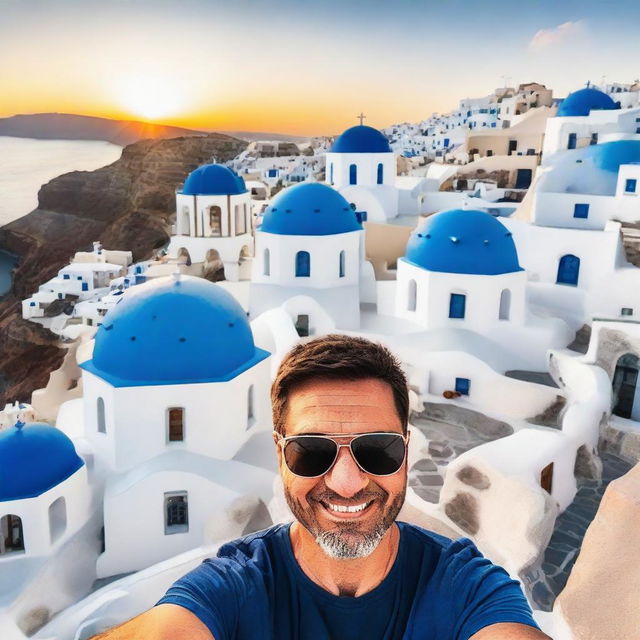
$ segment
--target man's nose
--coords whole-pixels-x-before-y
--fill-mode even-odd
[[[367,486],[369,482],[367,475],[362,471],[353,458],[351,453],[348,447],[341,447],[336,461],[332,468],[325,476],[325,483],[328,488],[343,497],[349,498],[356,494]]]

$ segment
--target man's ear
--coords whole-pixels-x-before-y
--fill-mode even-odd
[[[279,433],[278,432],[274,430],[272,436],[273,434],[273,439],[276,447],[276,451],[278,459],[278,464],[280,468],[282,464],[282,448],[278,443],[281,437]]]

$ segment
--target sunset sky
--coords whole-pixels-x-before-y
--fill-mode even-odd
[[[18,113],[61,112],[151,121],[207,130],[245,130],[308,134],[334,134],[357,122],[355,116],[363,109],[371,126],[383,127],[395,122],[420,120],[435,112],[449,111],[463,97],[485,95],[500,85],[536,81],[547,84],[558,98],[590,81],[630,82],[640,76],[639,0],[527,0],[314,0],[0,0],[0,117]]]

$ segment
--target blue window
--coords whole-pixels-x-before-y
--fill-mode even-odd
[[[640,127],[637,127],[636,130],[636,134],[640,134]]]
[[[63,274],[63,278],[64,280],[68,280],[70,279],[70,275],[68,274]]]
[[[577,134],[575,133],[570,133],[568,139],[568,144],[567,148],[570,149],[576,149],[577,141]]]
[[[310,277],[310,256],[309,252],[303,251],[299,251],[296,255],[296,277]]]
[[[378,163],[377,168],[377,184],[383,184],[383,165],[382,163]]]
[[[449,314],[449,318],[456,318],[461,319],[465,317],[466,296],[463,294],[451,294],[450,297]]]
[[[574,211],[573,218],[580,218],[584,219],[588,218],[589,204],[574,204]]]
[[[362,223],[367,221],[367,212],[365,211],[355,211],[355,214],[357,219],[359,223]]]
[[[455,384],[455,390],[462,395],[469,395],[470,385],[470,379],[456,377]]]
[[[34,307],[36,306],[36,302],[32,301],[30,303],[30,307]]]
[[[82,276],[77,276],[77,280],[82,280]]]
[[[491,125],[492,128],[496,128],[496,122],[492,122]]]
[[[269,169],[268,172],[268,177],[277,177],[277,169]]]
[[[635,179],[627,179],[625,183],[625,193],[634,193],[636,192],[637,184],[637,180]]]
[[[449,147],[450,140],[449,138],[445,138],[443,144],[444,147]]]
[[[357,183],[357,168],[356,164],[351,164],[349,168],[349,184],[354,185],[358,184]]]
[[[346,255],[344,250],[342,250],[339,255],[339,277],[341,278],[345,276],[345,261]]]
[[[82,291],[88,291],[88,283],[84,282],[82,284]]]

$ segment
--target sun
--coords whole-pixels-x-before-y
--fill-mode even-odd
[[[180,86],[170,77],[155,73],[140,73],[121,77],[118,89],[118,100],[123,108],[135,116],[151,121],[179,114],[185,109],[186,97]]]

